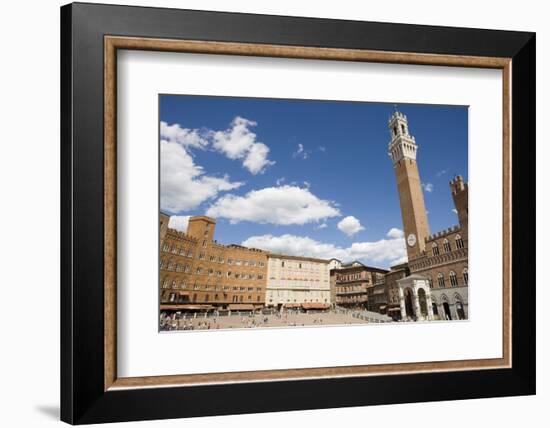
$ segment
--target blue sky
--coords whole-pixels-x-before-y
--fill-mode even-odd
[[[216,238],[222,243],[242,243],[271,250],[321,257],[356,258],[368,264],[385,267],[402,260],[406,252],[399,231],[402,227],[394,170],[386,151],[390,136],[387,126],[388,119],[395,108],[393,104],[303,100],[291,100],[171,95],[160,95],[161,171],[161,209],[173,215],[172,226],[185,230],[187,216],[208,214],[217,217]],[[410,131],[419,146],[417,157],[431,231],[437,231],[457,223],[448,183],[454,174],[460,174],[467,180],[468,107],[400,104],[397,109],[407,115]]]

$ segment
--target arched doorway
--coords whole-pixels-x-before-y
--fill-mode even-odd
[[[457,292],[454,296],[456,314],[459,320],[463,320],[466,319],[465,309],[464,306],[462,298]]]
[[[433,302],[432,303],[432,312],[434,313],[434,317],[435,319],[439,319],[439,313],[437,309],[437,303]]]
[[[414,317],[413,295],[412,289],[408,288],[405,291],[404,295],[405,303],[406,316],[412,318]]]
[[[449,303],[445,301],[443,304],[444,314],[444,319],[447,320],[451,320],[452,318]]]
[[[426,293],[424,289],[420,288],[419,290],[418,288],[418,297],[420,308],[420,312],[422,316],[427,317],[428,315],[427,300]]]
[[[456,309],[459,320],[462,320],[466,319],[465,311],[462,302],[459,301],[455,303]]]

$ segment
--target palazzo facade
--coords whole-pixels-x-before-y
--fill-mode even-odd
[[[268,266],[266,296],[266,305],[279,308],[329,309],[331,303],[329,275],[329,261],[321,259],[274,254],[268,254]]]

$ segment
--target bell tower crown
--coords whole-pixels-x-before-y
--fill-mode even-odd
[[[409,132],[407,117],[402,113],[396,110],[395,110],[388,122],[388,126],[391,134],[391,139],[388,145],[388,154],[392,160],[394,165],[404,159],[416,160],[417,145],[416,144],[415,139]]]

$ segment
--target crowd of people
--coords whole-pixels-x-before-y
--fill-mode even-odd
[[[161,312],[160,317],[160,331],[189,330],[208,330],[226,328],[249,328],[266,327],[270,325],[270,321],[275,321],[276,324],[282,326],[305,326],[305,323],[297,322],[297,316],[304,313],[298,310],[289,310],[284,312],[274,311],[268,314],[256,313],[245,313],[221,314],[217,312],[208,314],[204,313],[191,313],[175,312],[169,313]],[[308,324],[312,323],[316,325],[325,323],[320,313],[312,318]]]

